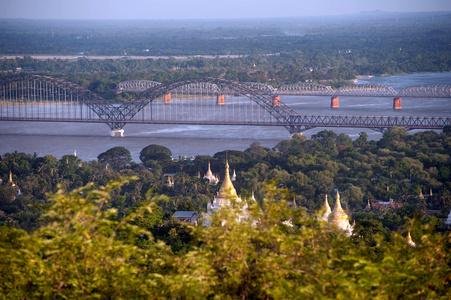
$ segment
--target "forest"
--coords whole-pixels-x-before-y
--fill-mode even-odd
[[[447,298],[451,282],[451,235],[444,222],[451,209],[451,128],[445,127],[444,132],[426,131],[410,134],[403,128],[394,127],[384,132],[381,141],[368,141],[364,132],[354,141],[347,135],[324,130],[307,139],[302,134],[281,142],[271,150],[254,141],[245,151],[223,151],[211,156],[199,156],[192,160],[172,159],[170,149],[157,145],[149,145],[140,152],[140,162],[133,162],[127,148],[116,147],[99,154],[97,161],[85,162],[70,154],[58,159],[50,155],[39,157],[35,154],[5,153],[0,160],[0,221],[0,274],[4,280],[0,284],[0,292],[8,298],[63,297],[102,297],[199,298],[337,298],[346,297],[359,298]],[[209,162],[213,172],[223,178],[226,158],[238,177],[233,183],[239,195],[249,203],[251,218],[259,223],[234,222],[234,206],[214,215],[213,226],[207,227],[180,223],[170,218],[176,210],[204,212],[220,185],[211,185],[203,178]],[[336,189],[340,191],[343,206],[355,225],[354,234],[350,237],[318,219],[327,193],[333,206]],[[408,230],[417,246],[413,247],[405,242]],[[173,176],[174,186],[168,184],[167,173]],[[282,225],[289,219],[295,226]],[[298,209],[289,208],[293,200]],[[257,201],[249,201],[253,192]],[[379,202],[393,202],[387,206]]]

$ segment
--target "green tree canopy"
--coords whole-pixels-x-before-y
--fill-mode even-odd
[[[150,160],[161,161],[171,160],[172,158],[172,154],[171,150],[163,146],[154,144],[150,144],[152,145],[147,146],[141,150],[140,155],[139,157],[142,162],[146,162]]]
[[[254,160],[260,160],[267,156],[267,151],[261,146],[259,142],[254,142],[250,145],[251,146],[244,151],[244,152],[249,153]]]
[[[129,150],[124,147],[114,147],[102,153],[97,157],[99,162],[100,163],[110,165],[113,169],[118,170],[124,167],[129,164],[132,160],[131,154]]]

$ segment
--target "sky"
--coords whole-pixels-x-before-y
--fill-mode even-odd
[[[390,12],[443,11],[451,11],[451,0],[69,0],[0,0],[0,18],[53,19],[190,19],[247,18],[290,17],[340,15],[379,10]]]

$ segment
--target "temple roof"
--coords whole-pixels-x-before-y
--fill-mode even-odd
[[[213,177],[213,175],[210,168],[210,162],[208,162],[208,170],[205,176],[206,177]]]
[[[225,178],[218,193],[218,196],[222,198],[228,199],[235,198],[239,198],[230,178],[228,161],[226,159],[226,171]]]
[[[330,213],[329,214],[331,213],[331,209],[327,199],[327,193],[325,196],[325,202],[324,206],[326,210],[325,214],[326,213]]]
[[[416,245],[413,241],[410,234],[410,230],[409,229],[408,234],[406,240],[407,243],[412,246],[416,246]]]
[[[337,221],[341,221],[345,220],[348,221],[348,217],[347,215],[344,211],[341,206],[340,200],[340,196],[338,190],[337,191],[337,198],[334,209],[331,215],[332,215],[332,220]]]

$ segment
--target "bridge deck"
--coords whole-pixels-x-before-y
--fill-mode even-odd
[[[201,121],[179,120],[128,120],[127,124],[170,124],[203,125],[228,125],[251,126],[296,126],[298,127],[303,126],[308,128],[317,127],[347,127],[362,128],[383,129],[396,126],[399,127],[404,127],[408,129],[443,129],[444,126],[451,125],[451,117],[418,117],[396,116],[360,116],[338,115],[293,115],[291,121],[287,123],[283,122],[236,121],[215,121],[207,120]],[[62,118],[57,119],[53,118],[0,118],[0,121],[23,121],[46,122],[72,122],[95,123],[123,123],[123,121],[117,120],[84,119]]]

